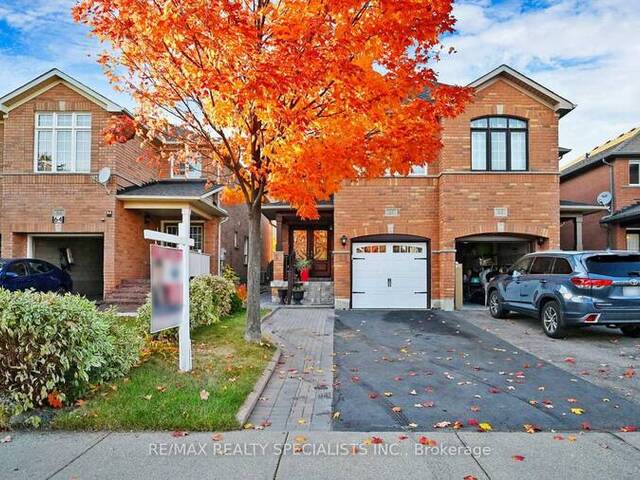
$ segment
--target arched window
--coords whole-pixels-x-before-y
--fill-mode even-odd
[[[528,135],[527,122],[521,119],[503,116],[480,117],[471,121],[471,168],[475,171],[528,171]]]

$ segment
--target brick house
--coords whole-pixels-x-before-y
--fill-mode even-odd
[[[57,265],[68,264],[76,292],[98,299],[120,303],[137,303],[144,294],[149,276],[149,242],[143,239],[143,229],[152,229],[175,233],[179,222],[189,218],[191,235],[195,242],[191,273],[218,273],[221,268],[220,223],[230,218],[218,199],[222,187],[209,184],[187,166],[177,168],[161,168],[136,161],[142,152],[137,139],[124,144],[105,145],[102,133],[112,115],[128,114],[126,110],[61,71],[54,69],[0,98],[0,230],[1,254],[2,258],[39,257]]]
[[[473,279],[483,267],[506,268],[525,252],[542,249],[556,249],[560,246],[558,140],[558,120],[575,108],[574,104],[504,64],[471,83],[476,95],[464,113],[453,119],[443,119],[443,148],[436,162],[414,170],[408,177],[391,176],[346,184],[331,200],[318,204],[320,219],[303,222],[288,205],[275,202],[264,207],[264,214],[278,223],[272,291],[274,298],[285,283],[285,268],[292,253],[312,260],[311,281],[306,285],[308,302],[334,302],[336,308],[454,308],[456,265],[462,270],[464,297],[472,302],[477,295]]]
[[[566,220],[561,225],[561,244],[564,249],[573,249],[581,236],[583,249],[605,249],[640,250],[640,128],[635,128],[608,141],[562,167],[560,178],[560,190],[563,201],[595,204],[601,193],[609,192],[599,199],[606,206],[600,206],[598,213],[584,218],[581,226]]]

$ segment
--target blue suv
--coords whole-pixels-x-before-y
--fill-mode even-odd
[[[497,276],[490,281],[487,287],[489,310],[493,318],[503,318],[511,311],[540,318],[546,336],[554,338],[565,337],[569,328],[598,325],[621,329],[625,336],[640,337],[640,254],[626,251],[547,252],[529,254],[519,259],[507,274]]]
[[[72,291],[73,283],[70,275],[66,272],[48,262],[42,260],[26,258],[27,259],[0,259],[0,287],[11,291],[32,289],[38,291],[63,293]]]

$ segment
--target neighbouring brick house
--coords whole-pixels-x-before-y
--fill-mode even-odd
[[[229,217],[218,198],[222,188],[190,174],[187,168],[159,168],[137,161],[142,152],[138,141],[133,140],[125,144],[106,145],[102,133],[112,115],[129,115],[126,110],[55,68],[0,99],[0,226],[1,256],[5,258],[39,257],[58,265],[69,263],[75,290],[94,298],[121,303],[137,303],[144,296],[149,276],[149,242],[143,238],[143,229],[154,229],[176,234],[178,222],[189,217],[191,234],[195,242],[191,273],[218,273],[220,269],[220,223]]]
[[[292,253],[312,260],[311,281],[306,285],[309,302],[334,302],[337,308],[454,308],[456,263],[460,264],[467,280],[461,282],[468,298],[473,298],[473,279],[484,265],[491,264],[496,268],[506,268],[525,252],[542,249],[556,249],[560,247],[558,121],[574,108],[574,104],[509,67],[503,65],[470,84],[476,94],[464,113],[453,119],[443,120],[443,148],[437,161],[422,168],[415,168],[411,175],[401,178],[393,176],[346,184],[331,200],[319,204],[320,219],[303,222],[287,204],[275,203],[265,206],[264,214],[277,222],[277,244],[274,262],[273,296],[284,284],[286,263]]]
[[[602,193],[600,200],[607,207],[600,207],[598,214],[585,217],[580,227],[570,222],[563,222],[561,232],[561,244],[564,249],[573,249],[577,243],[576,239],[582,230],[582,245],[584,249],[605,249],[640,250],[640,128],[635,128],[595,148],[588,153],[564,165],[561,171],[560,182],[561,198],[566,201],[595,204]]]

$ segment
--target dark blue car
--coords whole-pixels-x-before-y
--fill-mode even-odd
[[[0,259],[0,287],[11,291],[31,289],[42,292],[52,292],[63,293],[72,291],[72,280],[68,273],[53,265],[45,261],[37,259]]]
[[[640,253],[624,251],[586,251],[582,252],[539,252],[527,255],[518,260],[506,275],[500,275],[492,279],[487,286],[489,312],[495,318],[504,318],[508,312],[512,311],[540,318],[545,335],[554,338],[565,337],[569,328],[599,325],[621,329],[624,335],[635,337],[640,336]]]

